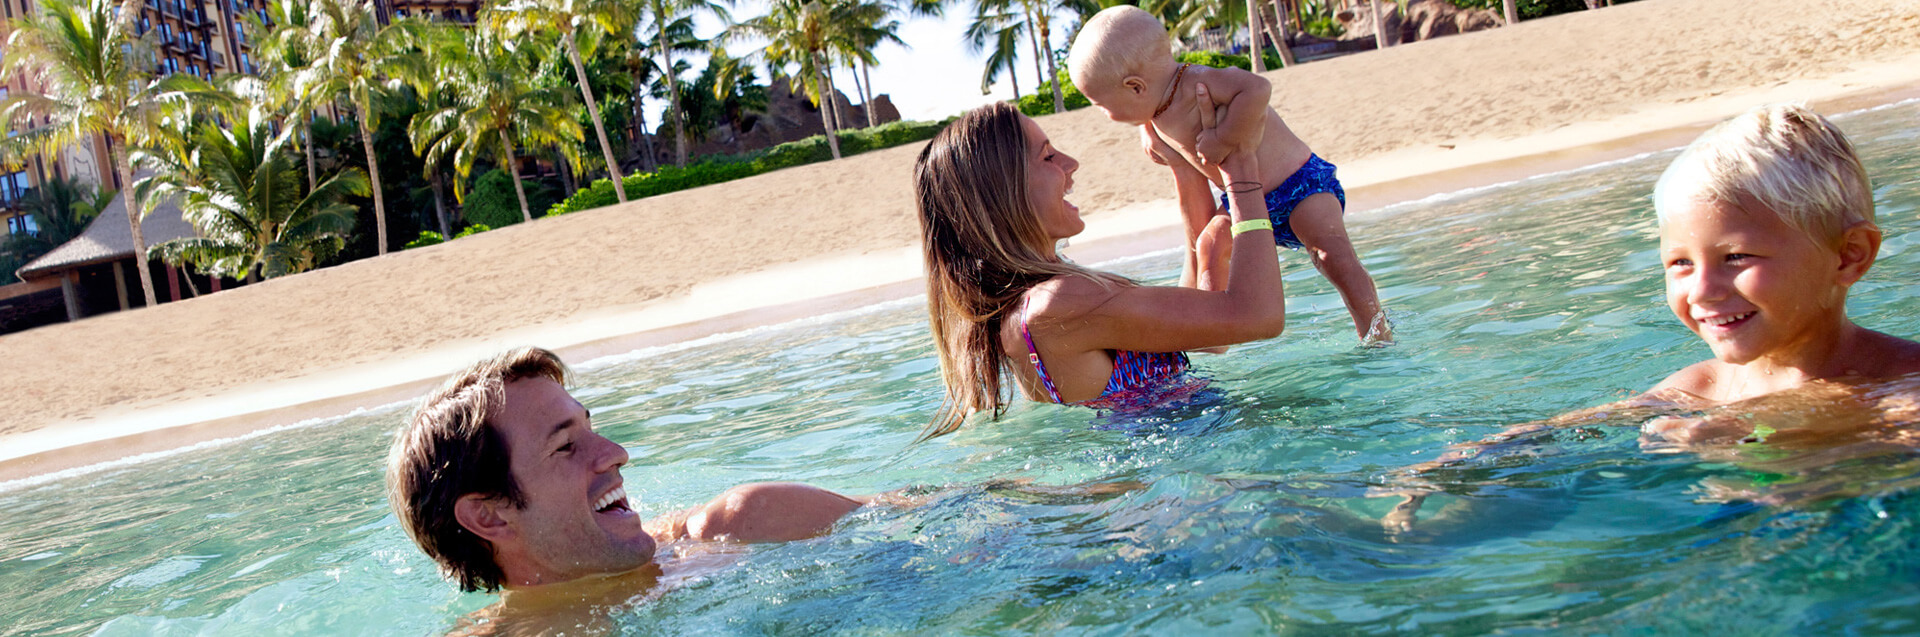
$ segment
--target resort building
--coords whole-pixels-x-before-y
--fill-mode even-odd
[[[471,24],[483,4],[478,0],[374,0],[376,14],[383,24],[389,23],[396,18],[413,17],[444,20],[462,24]]]
[[[132,263],[134,258],[124,203],[117,198],[80,237],[13,272],[0,273],[0,333],[126,308],[144,304]],[[207,79],[224,72],[257,72],[244,15],[264,21],[266,13],[260,0],[142,0],[135,30],[152,43],[160,75],[184,73]],[[104,190],[123,191],[126,186],[114,166],[112,150],[102,135],[73,144],[54,157],[33,157],[18,165],[0,165],[0,214],[8,234],[38,234],[41,230],[20,204],[40,185],[54,178],[96,184]],[[142,223],[147,244],[196,235],[191,227],[180,221],[177,208],[152,210]],[[37,12],[37,0],[0,0],[0,55],[4,55],[12,21]],[[158,261],[152,262],[157,297],[163,302],[182,298],[169,292],[167,280],[180,278]],[[31,78],[15,78],[0,87],[0,100],[17,91],[38,91]],[[48,122],[10,121],[9,134]],[[190,285],[190,290],[218,289],[215,281],[206,286]]]

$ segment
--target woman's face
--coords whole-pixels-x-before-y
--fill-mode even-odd
[[[1030,205],[1039,217],[1040,224],[1050,238],[1057,240],[1076,235],[1086,228],[1077,207],[1065,200],[1065,196],[1072,192],[1073,176],[1079,165],[1076,160],[1053,147],[1044,132],[1034,120],[1022,115],[1021,120],[1026,139],[1028,156],[1027,195]]]

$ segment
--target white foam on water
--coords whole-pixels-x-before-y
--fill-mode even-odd
[[[339,421],[366,413],[408,405],[415,401],[410,399],[369,407],[359,407],[341,415],[309,418],[293,423],[265,428],[230,437],[208,440],[176,448],[135,455],[108,461],[7,481],[0,482],[0,493],[40,486],[52,482],[91,474],[107,470],[133,466],[200,450],[214,448],[282,432],[296,430]]]

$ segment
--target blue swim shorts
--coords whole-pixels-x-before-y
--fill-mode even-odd
[[[1273,230],[1277,245],[1296,250],[1304,247],[1290,226],[1290,217],[1293,210],[1301,201],[1312,195],[1325,192],[1334,194],[1345,208],[1346,200],[1344,190],[1335,175],[1336,166],[1312,154],[1307,161],[1278,187],[1265,195],[1268,215],[1274,226]],[[1229,194],[1223,193],[1221,197],[1222,208],[1230,211]]]

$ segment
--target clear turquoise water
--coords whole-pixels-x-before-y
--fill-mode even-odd
[[[1427,505],[1428,523],[1401,537],[1384,536],[1376,520],[1394,501],[1362,496],[1390,470],[1518,423],[1630,395],[1709,353],[1664,310],[1647,193],[1670,153],[1359,215],[1352,224],[1399,325],[1400,346],[1359,351],[1336,295],[1296,254],[1287,256],[1291,322],[1284,338],[1197,360],[1216,391],[1197,403],[1148,418],[1097,418],[1089,411],[1021,403],[1004,418],[925,445],[909,445],[938,401],[938,375],[917,301],[584,364],[576,391],[609,437],[629,447],[628,487],[648,514],[694,505],[740,481],[803,480],[845,492],[875,492],[910,485],[954,485],[915,510],[864,510],[826,538],[752,548],[735,563],[614,618],[629,633],[1267,633],[1920,632],[1920,457],[1907,451],[1845,460],[1809,475],[1767,475],[1716,459],[1642,451],[1632,426],[1570,430],[1516,454],[1445,474],[1459,488]],[[493,599],[454,591],[394,525],[380,489],[380,462],[406,408],[394,406],[75,474],[0,485],[0,634],[431,634]],[[1887,239],[1877,269],[1851,296],[1857,322],[1901,336],[1920,336],[1913,282],[1920,269],[1920,105],[1904,105],[1839,120],[1865,151]],[[1730,483],[1760,490],[1815,478],[1849,483],[1858,494],[1779,507],[1709,497],[1708,484]],[[1048,485],[1136,480],[1142,489],[1113,498],[1036,497],[969,486],[991,478],[1024,478]],[[1171,256],[1118,263],[1116,270],[1159,282],[1176,274]]]

